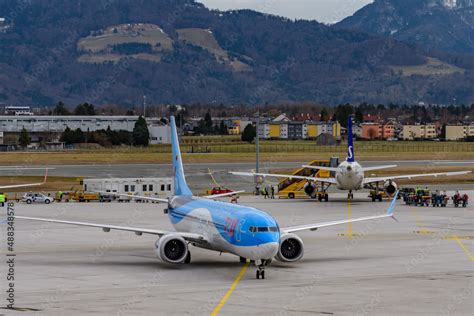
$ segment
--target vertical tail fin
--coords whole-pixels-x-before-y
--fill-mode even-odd
[[[349,116],[348,121],[347,127],[348,135],[348,151],[346,161],[349,162],[354,162],[355,160],[354,150],[353,143],[353,139],[352,120],[352,116]]]
[[[185,179],[183,167],[182,162],[181,154],[178,137],[176,125],[174,116],[171,116],[170,120],[171,130],[172,154],[173,171],[174,179],[174,185],[175,195],[187,195],[192,196],[192,193],[187,184]]]

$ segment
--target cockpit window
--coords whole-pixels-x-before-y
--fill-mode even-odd
[[[278,228],[276,227],[258,227],[250,226],[249,229],[249,231],[253,233],[260,232],[278,232]]]

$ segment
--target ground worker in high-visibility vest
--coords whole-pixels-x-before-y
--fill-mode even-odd
[[[1,207],[3,207],[6,201],[6,197],[4,193],[2,191],[0,194],[0,203]]]

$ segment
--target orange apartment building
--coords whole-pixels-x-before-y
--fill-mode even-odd
[[[363,123],[361,126],[361,138],[364,139],[374,140],[375,139],[386,139],[393,138],[395,134],[395,127],[392,121],[384,124],[374,123]]]

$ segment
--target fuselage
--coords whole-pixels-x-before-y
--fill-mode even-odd
[[[170,200],[168,211],[169,218],[176,231],[194,233],[202,235],[210,242],[204,245],[195,244],[197,246],[213,250],[231,253],[252,260],[271,260],[277,255],[280,239],[280,230],[278,224],[274,218],[268,214],[257,209],[229,203],[222,202],[191,196],[175,196]]]
[[[360,164],[356,162],[342,161],[344,162],[340,163],[335,174],[335,178],[337,182],[337,188],[343,190],[357,190],[362,189],[364,178],[364,173],[363,169]]]

